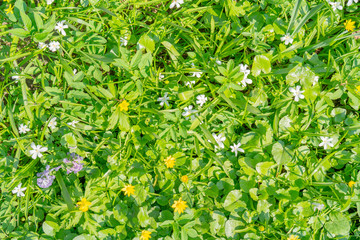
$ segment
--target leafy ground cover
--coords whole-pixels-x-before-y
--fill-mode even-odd
[[[108,239],[161,240],[261,239],[313,240],[324,239],[359,239],[360,193],[359,103],[360,99],[359,13],[360,2],[356,0],[337,1],[271,0],[236,1],[228,0],[82,0],[78,1],[38,0],[9,0],[1,2],[0,52],[0,239],[63,239],[67,240]]]

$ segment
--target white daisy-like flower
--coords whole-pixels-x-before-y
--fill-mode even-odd
[[[231,146],[229,147],[233,150],[230,151],[235,153],[235,156],[237,156],[237,153],[240,152],[244,153],[245,152],[241,147],[240,149],[241,143],[235,144],[234,142],[233,146]]]
[[[305,91],[301,91],[301,86],[296,86],[296,88],[295,89],[291,87],[289,89],[290,92],[293,93],[294,99],[294,101],[298,102],[300,98],[301,99],[304,99],[304,95],[302,93],[306,92]]]
[[[195,81],[188,81],[184,84],[190,88],[192,88],[192,87],[195,83]]]
[[[162,108],[164,105],[164,104],[168,106],[169,106],[168,100],[170,99],[168,96],[168,95],[167,91],[164,95],[164,97],[159,97],[157,101],[161,102],[159,103]]]
[[[40,145],[35,145],[34,141],[33,143],[32,141],[31,146],[33,150],[30,150],[30,155],[32,155],[32,158],[35,159],[38,157],[41,158],[43,156],[41,152],[44,152],[48,150],[48,148],[47,147],[43,147]]]
[[[12,78],[15,82],[16,84],[20,78],[21,77],[17,75],[13,75],[15,76],[12,76]]]
[[[217,59],[215,62],[219,65],[222,65],[222,61],[221,61]]]
[[[48,46],[49,50],[53,52],[58,51],[56,50],[60,49],[60,43],[57,41],[51,41]]]
[[[245,87],[246,87],[247,84],[252,84],[252,80],[248,78],[245,76],[243,80],[241,82],[242,86]]]
[[[325,205],[323,204],[314,202],[313,204],[312,202],[313,208],[313,210],[316,211],[316,210],[321,211],[325,208]]]
[[[54,29],[56,30],[64,36],[66,36],[66,34],[65,29],[68,28],[68,25],[65,24],[65,20],[58,22],[55,27]]]
[[[358,0],[349,0],[347,4],[347,6],[350,6],[354,3],[358,3]]]
[[[121,44],[119,45],[123,46],[127,46],[128,42],[126,35],[125,37],[120,37],[120,40]]]
[[[182,0],[173,0],[173,1],[170,5],[170,9],[175,8],[173,7],[179,8],[182,6],[180,5],[184,3],[184,1]]]
[[[333,10],[334,11],[338,10],[342,10],[343,9],[343,5],[342,7],[341,2],[329,2],[329,3],[331,6]]]
[[[195,98],[197,99],[196,103],[202,107],[207,101],[207,97],[203,94],[201,95],[199,95]]]
[[[47,0],[47,4],[49,5],[53,3],[55,1],[53,0]]]
[[[219,146],[222,150],[225,147],[223,143],[226,139],[226,137],[223,137],[221,133],[218,135],[217,136],[214,132],[212,135],[216,142],[218,146],[215,146],[215,148],[216,150]],[[209,139],[208,142],[211,142]]]
[[[80,121],[73,120],[72,122],[66,123],[70,126],[75,127],[75,123],[76,124]]]
[[[240,72],[244,73],[245,77],[245,78],[250,74],[250,70],[248,69],[248,65],[246,64],[241,64],[239,66],[240,68]]]
[[[12,191],[12,193],[17,195],[17,197],[23,197],[26,195],[22,192],[26,191],[27,187],[21,188],[22,184],[23,183],[19,183],[17,187],[15,187]]]
[[[73,69],[73,73],[75,77],[77,73],[77,69]]]
[[[319,76],[315,76],[313,80],[312,86],[314,86],[317,82],[318,84]]]
[[[191,117],[191,120],[194,120],[195,118],[195,116],[191,114],[198,112],[196,111],[198,110],[193,109],[193,107],[194,106],[190,105],[184,108],[184,113],[183,111],[182,116],[184,116],[186,120],[189,120]]]
[[[319,145],[319,147],[323,146],[325,150],[329,147],[334,147],[334,144],[332,143],[333,139],[334,138],[324,137],[321,136],[320,138],[322,141]]]
[[[192,73],[192,77],[194,77],[201,78],[202,72],[190,72]]]
[[[46,49],[48,46],[46,43],[40,42],[39,41],[38,48],[41,49]]]
[[[51,119],[48,124],[48,128],[49,126],[52,130],[56,128],[57,122],[56,121],[56,117],[55,117]]]
[[[288,43],[292,44],[293,42],[293,38],[290,38],[292,37],[288,34],[284,35],[282,38],[281,36],[281,41],[285,42],[285,46],[286,45],[290,44]]]
[[[19,133],[21,134],[25,134],[30,131],[30,130],[27,125],[23,124],[20,124],[19,129]]]
[[[165,76],[163,74],[159,73],[159,80],[161,80],[165,78]]]

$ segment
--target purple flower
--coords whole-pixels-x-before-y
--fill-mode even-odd
[[[47,188],[51,186],[52,185],[55,178],[55,176],[50,174],[54,171],[57,171],[62,167],[60,166],[50,169],[50,167],[51,166],[47,165],[44,171],[39,173],[37,173],[37,185],[42,188]]]
[[[64,159],[63,160],[67,167],[66,168],[67,174],[73,173],[72,172],[76,174],[77,173],[83,169],[83,164],[82,162],[84,158],[74,153],[72,153],[70,154],[71,158],[70,160],[66,158]]]

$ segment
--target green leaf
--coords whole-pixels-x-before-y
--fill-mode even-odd
[[[263,55],[257,55],[256,57],[255,55],[254,61],[252,67],[252,74],[255,76],[259,76],[261,72],[261,71],[266,74],[270,73],[271,71],[271,64],[269,58]]]
[[[274,158],[278,165],[281,165],[286,164],[291,161],[291,160],[293,156],[293,152],[290,148],[286,147],[282,141],[278,141],[280,142],[275,143],[272,148],[272,154]]]
[[[54,222],[50,221],[45,221],[42,226],[42,228],[45,234],[49,235],[50,236],[55,236],[56,232],[58,232],[60,228],[58,224]]]
[[[226,210],[231,212],[238,208],[242,207],[246,208],[246,204],[242,201],[240,201],[240,199],[242,196],[242,194],[240,190],[234,190],[230,192],[225,199],[224,203],[223,205]]]

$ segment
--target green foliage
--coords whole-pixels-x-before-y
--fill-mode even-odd
[[[0,4],[2,24],[0,28],[0,239],[61,239],[70,240],[121,239],[148,240],[143,231],[151,231],[151,239],[169,240],[262,239],[291,239],[291,234],[302,240],[333,239],[360,239],[359,109],[360,97],[359,44],[359,3],[347,4],[352,1],[338,1],[344,9],[338,9],[333,2],[276,0],[247,1],[219,0],[186,0],[178,6],[172,1],[149,0],[105,1],[94,0],[64,1],[9,0]],[[355,20],[355,32],[345,31],[345,20]],[[186,204],[182,212],[174,209],[179,203]],[[15,10],[6,13],[11,3]]]

